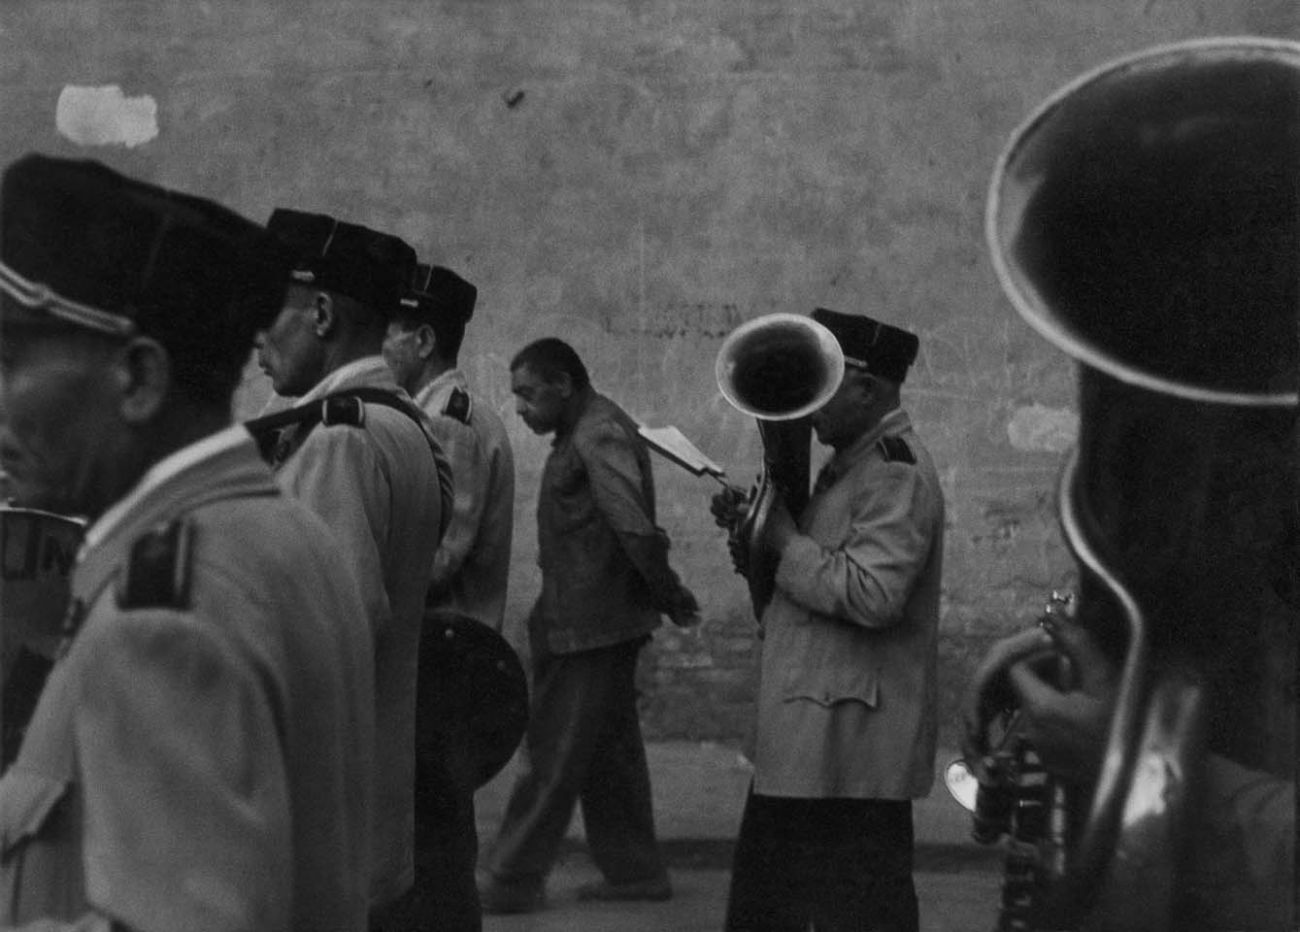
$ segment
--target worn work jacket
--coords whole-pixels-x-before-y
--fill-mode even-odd
[[[455,490],[451,521],[436,554],[432,571],[431,602],[436,608],[464,614],[501,632],[507,596],[513,530],[515,474],[512,449],[500,418],[469,391],[465,376],[456,368],[440,374],[416,394],[415,401],[432,421],[435,435],[450,461]]]
[[[907,414],[898,409],[829,462],[808,505],[798,521],[799,535],[786,545],[779,560],[774,598],[764,613],[754,790],[759,794],[791,797],[908,799],[927,795],[932,783],[937,724],[936,673],[944,501],[934,465],[912,430]]]
[[[438,546],[443,503],[440,471],[447,463],[439,450],[436,460],[424,430],[404,413],[379,404],[366,403],[362,425],[318,425],[304,437],[290,440],[288,456],[276,474],[283,487],[325,520],[360,582],[365,611],[355,622],[373,635],[376,695],[375,807],[372,905],[383,906],[405,892],[413,884],[415,700],[419,638],[434,552]],[[335,370],[298,401],[299,405],[351,388],[374,387],[402,394],[381,356],[364,357]]]
[[[530,635],[535,647],[560,655],[604,647],[643,637],[658,627],[665,604],[676,595],[680,582],[667,563],[667,538],[655,525],[655,489],[648,452],[637,432],[636,423],[614,402],[587,387],[573,423],[558,430],[545,464],[538,501],[539,562],[542,573],[542,592],[530,618]]]
[[[158,463],[131,494],[90,528],[72,578],[75,618],[85,618],[49,677],[14,765],[0,781],[0,923],[6,928],[46,917],[40,929],[107,929],[109,919],[141,932],[248,932],[360,930],[366,928],[373,706],[369,632],[353,622],[362,605],[356,583],[322,521],[280,492],[246,431],[231,427]]]

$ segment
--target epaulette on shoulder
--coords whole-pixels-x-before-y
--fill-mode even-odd
[[[452,418],[464,424],[468,424],[470,419],[471,403],[468,393],[460,388],[454,388],[451,393],[443,409],[442,414]]]
[[[150,608],[189,609],[191,602],[194,528],[190,519],[181,518],[148,531],[132,544],[129,560],[117,590],[117,604],[121,609],[146,609]]]
[[[356,427],[365,426],[365,406],[362,399],[354,395],[334,395],[322,399],[320,408],[321,424],[326,427],[338,425]]]
[[[914,466],[917,462],[915,454],[904,438],[896,436],[887,436],[880,439],[878,446],[887,462],[899,462]]]

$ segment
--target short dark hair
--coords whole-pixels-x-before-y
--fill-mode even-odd
[[[590,383],[589,374],[581,359],[571,346],[559,338],[547,337],[530,343],[516,353],[510,364],[510,371],[526,366],[546,382],[553,383],[559,381],[560,375],[568,375],[575,389],[585,389]]]

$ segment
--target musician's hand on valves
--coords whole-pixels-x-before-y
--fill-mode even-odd
[[[788,542],[799,533],[798,528],[783,498],[779,494],[773,501],[768,514],[765,535],[765,543],[774,552],[779,554]]]
[[[734,570],[742,576],[747,576],[748,566],[748,558],[745,545],[737,531],[748,516],[749,506],[749,496],[744,490],[732,485],[725,485],[722,491],[712,496],[710,509],[718,526],[728,531],[728,548]]]
[[[1055,645],[1069,660],[1072,672],[1073,688],[1064,689],[1053,682],[1053,675],[1041,664],[1029,659],[1012,664],[1007,675],[1021,709],[1023,733],[1051,774],[1080,785],[1088,785],[1096,780],[1106,749],[1107,736],[1117,690],[1118,672],[1111,660],[1104,655],[1086,629],[1071,623],[1058,624],[1049,620],[1042,627]]]
[[[1056,657],[1055,641],[1041,626],[1025,629],[994,643],[981,660],[972,677],[962,704],[963,723],[962,756],[983,784],[993,782],[987,758],[1005,739],[995,740],[992,729],[995,724],[1004,729],[1008,726],[1009,718],[1016,709],[1016,698],[1008,677],[1009,666],[1029,658],[1038,659]]]
[[[725,485],[723,489],[712,497],[710,509],[718,526],[730,530],[739,524],[748,514],[748,495],[743,489],[732,485]]]

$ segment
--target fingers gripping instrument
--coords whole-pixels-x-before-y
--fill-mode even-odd
[[[1037,658],[1049,665],[1048,676],[1056,687],[1067,690],[1072,684],[1073,674],[1069,657],[1053,648],[1044,656],[1041,638],[1025,638],[1023,647],[1007,657],[1006,663],[994,669],[986,682],[976,684],[976,691],[984,700],[979,711],[981,719],[971,735],[966,758],[951,762],[944,779],[955,797],[972,813],[972,840],[988,846],[1007,838],[999,930],[1031,929],[1035,910],[1044,893],[1064,876],[1069,836],[1067,786],[1049,775],[1022,732],[1020,714],[1003,683],[993,683],[994,677],[1004,676],[1010,664]],[[1047,621],[1069,617],[1074,594],[1054,592],[1039,623],[1046,629]]]

